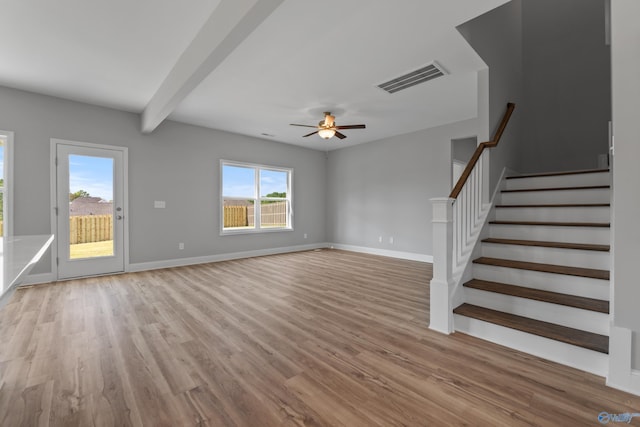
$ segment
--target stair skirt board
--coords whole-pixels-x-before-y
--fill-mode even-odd
[[[610,203],[610,188],[588,188],[590,189],[574,190],[570,189],[562,190],[538,191],[501,192],[501,204],[509,205],[510,204],[528,204],[583,203]]]
[[[610,229],[602,227],[576,227],[554,226],[532,226],[501,224],[490,225],[489,237],[526,240],[553,241],[571,243],[600,244],[610,244]]]
[[[610,175],[608,171],[596,172],[565,175],[554,175],[531,177],[506,177],[506,189],[510,190],[515,189],[540,188],[563,187],[588,186],[609,185],[610,181]]]
[[[581,207],[572,206],[568,207],[508,207],[511,205],[502,205],[496,207],[496,220],[523,221],[546,221],[569,222],[604,222],[608,223],[610,220],[610,207],[603,206]]]
[[[609,252],[592,251],[568,249],[502,244],[498,244],[486,242],[482,242],[481,252],[483,257],[498,258],[521,261],[549,264],[558,264],[567,266],[610,270],[610,256]]]
[[[472,269],[474,278],[482,280],[504,283],[548,291],[609,301],[610,295],[609,281],[605,280],[541,272],[478,264],[474,264]]]
[[[507,313],[582,330],[602,335],[609,335],[610,325],[609,315],[592,311],[545,302],[469,288],[465,288],[465,303]]]
[[[608,355],[524,332],[476,319],[454,314],[454,320],[455,330],[485,340],[536,356],[601,376],[606,376],[608,372]]]

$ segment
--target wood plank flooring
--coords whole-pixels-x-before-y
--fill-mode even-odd
[[[56,283],[18,290],[0,312],[0,426],[420,426],[437,425],[514,426],[598,425],[598,413],[640,412],[640,398],[605,386],[602,378],[460,334],[446,336],[428,330],[430,264],[331,250],[322,250]],[[630,425],[640,425],[636,417]]]

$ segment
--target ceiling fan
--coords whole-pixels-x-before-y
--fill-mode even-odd
[[[317,130],[303,136],[304,137],[308,137],[317,133],[322,139],[329,139],[335,136],[341,139],[347,138],[346,136],[337,130],[354,129],[363,129],[367,126],[363,124],[353,125],[347,125],[337,126],[335,123],[335,117],[329,112],[324,112],[325,118],[316,126],[297,124],[290,124],[294,126],[317,128]]]

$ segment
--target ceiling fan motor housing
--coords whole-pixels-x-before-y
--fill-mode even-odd
[[[347,138],[346,136],[338,131],[342,129],[363,129],[366,127],[364,124],[354,125],[349,125],[337,126],[335,123],[335,117],[329,112],[324,112],[325,118],[318,123],[316,131],[303,136],[304,137],[308,137],[312,135],[317,134],[323,139],[327,140],[335,136],[341,139]],[[291,124],[292,126],[313,127],[315,126],[297,124]]]

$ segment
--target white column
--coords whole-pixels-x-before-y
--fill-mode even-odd
[[[442,333],[449,334],[453,332],[453,317],[450,292],[452,273],[453,223],[453,203],[455,199],[447,198],[432,198],[433,216],[432,222],[433,226],[433,277],[430,283],[430,321],[429,328]]]

